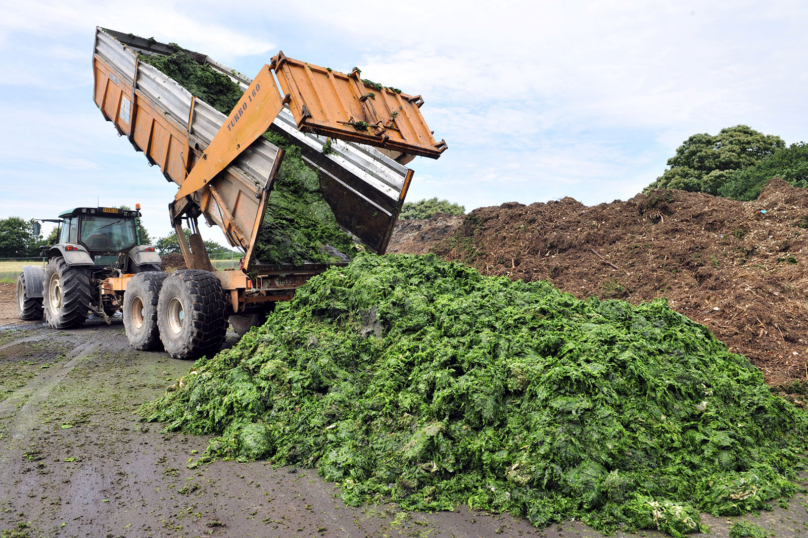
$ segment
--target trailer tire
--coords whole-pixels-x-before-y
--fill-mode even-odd
[[[161,340],[165,349],[171,357],[181,359],[194,359],[217,352],[225,341],[228,320],[226,297],[219,280],[211,272],[200,270],[180,270],[172,273],[165,279],[159,295],[157,317]]]
[[[44,314],[43,309],[43,297],[29,297],[24,273],[20,273],[17,279],[17,285],[16,292],[18,316],[21,320],[28,321],[42,320]]]
[[[124,296],[123,315],[124,326],[128,341],[133,348],[144,351],[155,350],[161,347],[160,335],[157,322],[158,301],[163,282],[168,275],[162,272],[143,272],[135,275],[127,284]]]
[[[267,314],[263,312],[259,313],[231,315],[229,319],[230,324],[239,337],[244,336],[253,327],[257,327],[263,325],[267,319]]]
[[[66,329],[83,324],[89,315],[91,296],[91,288],[89,275],[82,267],[70,267],[62,257],[54,257],[48,262],[45,272],[43,292],[45,318],[52,329]]]

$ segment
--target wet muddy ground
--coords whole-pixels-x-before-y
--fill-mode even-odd
[[[120,319],[109,326],[94,319],[78,330],[54,331],[37,322],[0,326],[0,528],[3,538],[29,536],[99,537],[194,536],[272,537],[276,536],[437,537],[539,536],[556,537],[602,537],[577,521],[538,530],[522,519],[460,509],[434,514],[404,512],[394,505],[348,507],[336,496],[337,490],[310,470],[288,467],[275,469],[264,463],[217,462],[188,470],[188,462],[205,450],[207,437],[162,433],[161,425],[142,423],[134,412],[141,403],[157,396],[190,367],[190,362],[171,359],[162,352],[138,352],[129,348]],[[772,536],[808,536],[808,497],[800,493],[783,508],[779,507],[758,517],[744,517],[768,529]],[[703,516],[713,536],[726,537],[733,519]],[[651,531],[633,535],[617,532],[617,536],[662,536]],[[10,309],[7,299],[0,304],[0,312]],[[228,333],[228,345],[235,343],[236,335]]]

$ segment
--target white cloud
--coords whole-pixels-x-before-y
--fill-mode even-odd
[[[246,15],[218,3],[145,0],[139,3],[81,0],[70,3],[38,0],[0,4],[0,103],[26,88],[55,89],[44,111],[40,93],[17,106],[0,106],[0,118],[23,123],[17,109],[35,110],[24,127],[0,134],[0,159],[34,166],[41,162],[66,171],[84,170],[101,186],[105,172],[125,179],[127,192],[158,200],[168,185],[153,196],[148,183],[161,181],[125,143],[119,143],[91,102],[89,58],[95,24],[176,43],[207,54],[249,74],[261,56],[278,50],[309,50],[314,62],[346,70],[357,64],[368,78],[425,96],[423,113],[438,139],[445,138],[450,148],[436,163],[419,157],[411,166],[417,171],[409,199],[438,195],[464,203],[467,207],[516,200],[527,203],[570,195],[589,203],[630,197],[660,174],[674,149],[689,135],[743,123],[791,141],[803,140],[808,117],[804,94],[808,73],[808,35],[803,31],[808,5],[796,1],[670,2],[609,1],[605,2],[464,1],[385,3],[365,1],[275,3],[250,7]],[[36,148],[45,132],[60,139]],[[80,98],[85,105],[57,106],[62,99],[74,104]],[[71,132],[59,134],[69,124]]]
[[[0,114],[11,128],[0,130],[0,167],[17,162],[37,164],[47,163],[58,168],[76,170],[96,168],[98,159],[112,155],[129,157],[132,149],[109,143],[118,137],[111,123],[106,122],[91,100],[89,91],[83,106],[76,110],[52,101],[42,103],[35,109],[0,105]]]
[[[39,37],[41,41],[76,33],[85,34],[87,43],[92,43],[93,32],[96,25],[113,29],[132,32],[144,37],[163,36],[202,53],[219,55],[224,60],[250,54],[266,52],[275,46],[267,39],[246,35],[230,22],[233,18],[224,16],[213,22],[205,15],[218,7],[219,3],[210,3],[208,9],[203,2],[190,3],[170,0],[140,0],[136,3],[120,1],[98,0],[74,0],[67,2],[56,0],[5,1],[0,7],[0,33],[7,46],[14,41],[7,38],[13,33],[24,33]]]

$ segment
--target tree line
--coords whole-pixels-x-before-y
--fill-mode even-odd
[[[19,217],[13,216],[0,220],[0,258],[36,258],[40,257],[39,247],[56,245],[59,241],[57,226],[46,237],[41,234],[35,234],[35,219],[26,220]],[[175,231],[162,238],[152,238],[146,228],[139,222],[140,243],[154,245],[161,256],[181,251]],[[203,241],[211,258],[229,258],[233,254],[232,250],[213,241]],[[190,236],[190,230],[184,230],[186,237]],[[125,205],[120,209],[129,210]]]
[[[702,133],[691,136],[676,150],[675,155],[667,161],[668,167],[644,192],[659,188],[701,192],[743,201],[755,199],[769,180],[777,177],[797,187],[808,188],[808,145],[802,142],[787,145],[778,135],[767,135],[743,125],[723,129],[716,135]]]

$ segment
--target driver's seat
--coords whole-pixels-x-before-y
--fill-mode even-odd
[[[87,240],[88,247],[92,250],[115,250],[115,247],[112,241],[108,235],[100,233],[96,233],[89,236]]]

